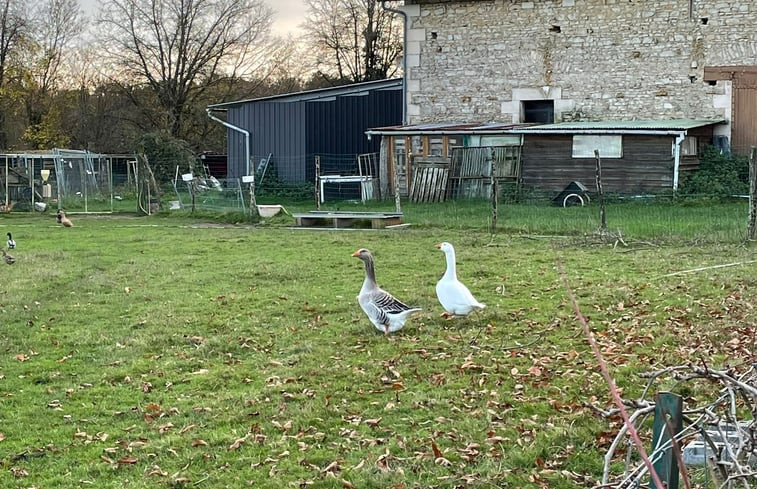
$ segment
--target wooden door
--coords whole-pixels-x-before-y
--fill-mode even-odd
[[[704,68],[704,81],[731,80],[733,89],[732,102],[731,135],[730,147],[732,151],[738,154],[748,154],[751,146],[757,145],[757,66],[712,66]]]
[[[733,109],[732,142],[731,146],[733,151],[739,154],[748,154],[751,146],[757,146],[757,73],[740,73],[734,78],[733,85]]]

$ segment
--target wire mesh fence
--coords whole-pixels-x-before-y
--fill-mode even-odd
[[[55,157],[55,172],[53,181],[59,205],[68,211],[100,212],[113,210],[113,183],[112,160],[83,151],[55,149],[53,153]]]
[[[123,195],[128,195],[134,192],[134,183],[129,174],[128,162],[134,159],[134,155],[106,155],[77,150],[53,149],[54,150],[0,155],[0,200],[2,204],[2,210],[33,211],[43,211],[49,208],[63,208],[70,212],[113,212],[114,202],[123,199]],[[115,194],[117,184],[120,196]]]
[[[248,203],[245,199],[242,183],[239,179],[218,179],[212,176],[193,176],[184,180],[178,180],[174,182],[173,187],[176,199],[168,202],[170,210],[184,209],[189,210],[203,210],[221,212],[246,212]]]
[[[555,189],[523,184],[519,146],[491,146],[493,147],[456,148],[450,159],[415,156],[408,157],[402,150],[388,158],[377,153],[361,155],[337,155],[327,154],[285,157],[266,155],[266,174],[257,176],[256,185],[257,195],[264,199],[307,200],[323,203],[393,201],[398,194],[401,199],[416,202],[418,195],[433,195],[449,201],[461,201],[492,198],[492,188],[496,188],[500,203],[559,206],[590,205],[598,192],[594,176],[576,181],[572,178],[568,166],[565,171],[564,186]],[[730,153],[721,155],[728,165],[728,175],[713,175],[709,167],[722,168],[725,163],[718,161],[706,168],[702,161],[696,171],[681,171],[679,185],[674,190],[672,168],[668,186],[662,180],[651,187],[640,184],[638,190],[621,193],[605,191],[606,201],[626,201],[641,202],[657,200],[748,199],[747,162],[742,156]],[[418,188],[443,185],[438,192],[419,192]],[[440,171],[447,171],[447,178],[438,178]]]

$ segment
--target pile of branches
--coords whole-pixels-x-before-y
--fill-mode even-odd
[[[706,401],[691,397],[683,397],[683,429],[648,455],[653,464],[671,450],[678,463],[681,482],[686,489],[693,489],[688,467],[684,464],[683,447],[693,439],[702,439],[707,451],[707,476],[718,489],[757,488],[757,363],[727,370],[712,369],[706,366],[682,365],[640,374],[647,382],[641,396],[635,400],[622,400],[630,414],[629,421],[632,427],[624,423],[611,444],[605,457],[602,483],[598,487],[618,489],[643,487],[651,476],[649,467],[635,451],[628,435],[633,428],[638,433],[650,433],[648,419],[655,412],[655,402],[647,398],[656,386],[664,384],[670,392],[693,392],[693,382],[702,382],[716,385],[714,400],[710,397]],[[625,444],[625,469],[623,475],[611,477],[611,464],[618,461],[618,451]],[[620,409],[604,410],[591,406],[607,418],[618,416]],[[657,445],[649,434],[650,446]]]

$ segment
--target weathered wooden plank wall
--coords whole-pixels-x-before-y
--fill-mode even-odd
[[[672,189],[674,160],[672,153],[673,136],[637,135],[623,135],[623,157],[618,159],[602,158],[602,167],[603,187],[606,192],[630,193],[657,191],[664,189]],[[572,158],[572,135],[552,134],[550,135],[525,135],[522,159],[522,184],[529,187],[558,191],[563,189],[574,180],[580,182],[590,189],[595,189],[595,158]]]

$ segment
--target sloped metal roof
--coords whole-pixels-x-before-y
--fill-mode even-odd
[[[208,108],[213,109],[227,109],[250,103],[264,101],[272,101],[291,102],[313,100],[344,95],[359,95],[363,92],[371,90],[381,90],[396,89],[398,90],[402,88],[402,78],[389,79],[357,83],[332,87],[275,95],[271,96],[227,102],[209,105]]]
[[[616,131],[620,132],[633,131],[683,131],[703,126],[724,123],[725,119],[671,119],[667,120],[641,120],[619,121],[587,121],[558,123],[519,128],[513,132],[524,133],[553,133],[602,131],[603,132]]]
[[[532,124],[492,123],[473,123],[448,122],[444,123],[433,123],[399,126],[389,126],[369,129],[365,134],[372,135],[410,135],[433,134],[475,135],[484,134],[497,134],[510,133],[515,128],[530,126]]]

